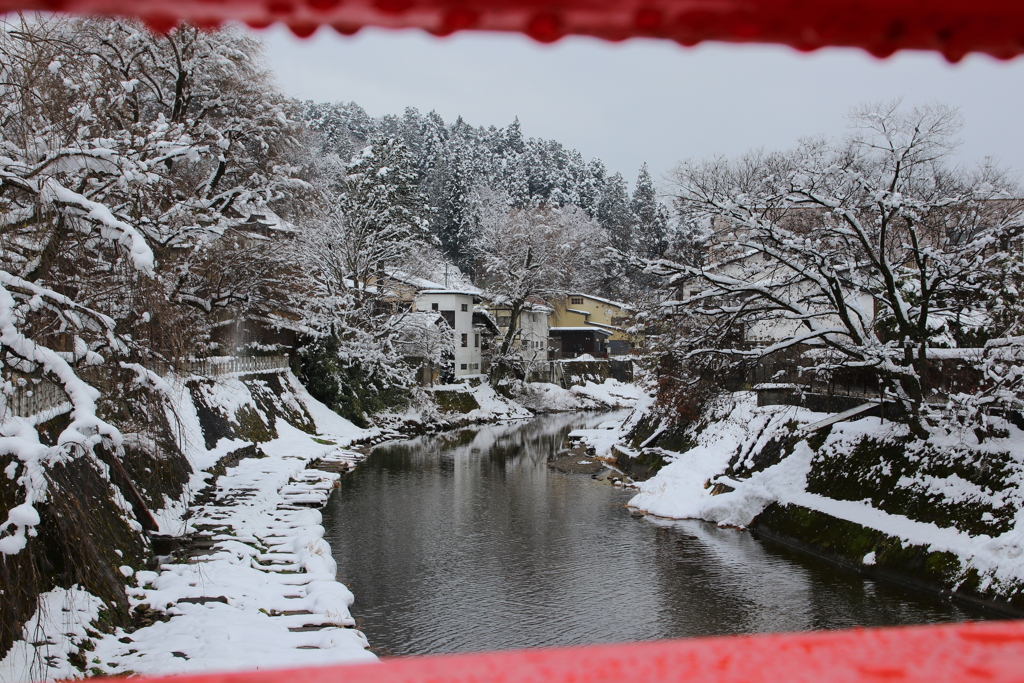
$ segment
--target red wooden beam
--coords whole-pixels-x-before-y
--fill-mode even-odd
[[[21,10],[42,10],[139,16],[157,30],[166,31],[180,20],[213,27],[227,20],[241,20],[257,28],[284,21],[297,35],[307,36],[325,23],[348,35],[365,26],[420,28],[441,36],[465,29],[521,32],[545,43],[569,34],[595,36],[610,40],[641,37],[669,39],[689,46],[705,40],[786,44],[805,51],[825,46],[854,46],[884,57],[899,49],[937,50],[954,62],[970,52],[983,52],[1005,59],[1024,52],[1024,3],[1020,0],[0,0],[0,13]]]
[[[166,679],[162,683],[952,683],[1024,683],[1024,622],[986,622],[969,624],[679,640],[635,644],[391,659],[382,663],[305,669],[216,674]],[[134,678],[133,683],[158,683]]]

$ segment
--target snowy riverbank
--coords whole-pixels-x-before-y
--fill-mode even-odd
[[[1024,608],[1024,431],[1008,422],[994,417],[992,433],[980,442],[975,434],[936,435],[927,441],[913,440],[903,426],[869,417],[809,433],[802,428],[827,416],[791,406],[758,406],[753,393],[739,393],[721,401],[681,438],[686,445],[677,451],[658,445],[660,428],[630,435],[645,411],[641,410],[617,428],[581,435],[606,459],[623,452],[665,463],[649,480],[635,484],[638,492],[629,505],[649,514],[675,519],[692,518],[740,528],[755,526],[777,538],[832,557],[870,573],[905,576],[909,582],[926,584],[1018,611]]]
[[[0,679],[4,682],[130,673],[154,675],[228,669],[281,667],[375,660],[348,610],[354,596],[335,578],[335,565],[323,536],[320,511],[340,475],[333,471],[350,467],[363,456],[347,447],[355,441],[375,437],[380,430],[360,430],[311,398],[288,372],[280,402],[305,412],[316,425],[308,433],[279,418],[274,425],[277,437],[257,445],[251,455],[230,466],[194,504],[172,500],[157,516],[163,535],[206,541],[204,550],[159,558],[157,571],[124,565],[129,603],[138,628],[104,628],[104,603],[80,588],[54,589],[45,595],[36,614],[24,628],[24,640],[16,643],[0,664]],[[181,438],[194,472],[190,488],[199,493],[213,476],[208,470],[226,456],[252,446],[243,439],[220,438],[212,449],[205,448],[199,407],[183,382],[174,387]],[[205,408],[222,410],[225,417],[238,414],[240,408],[259,409],[251,394],[252,383],[230,376],[207,388]]]

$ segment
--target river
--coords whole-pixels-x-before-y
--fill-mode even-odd
[[[632,494],[586,476],[559,473],[545,464],[571,430],[615,418],[607,414],[555,415],[509,425],[495,425],[380,446],[343,481],[324,511],[324,527],[338,564],[339,578],[356,594],[352,613],[378,653],[402,655],[646,640],[681,637],[942,622],[984,618],[982,613],[881,583],[757,539],[748,533],[699,522],[633,518],[624,506]]]

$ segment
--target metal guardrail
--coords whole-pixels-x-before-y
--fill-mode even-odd
[[[45,378],[37,384],[31,383],[21,386],[15,386],[11,394],[0,394],[0,420],[14,415],[25,417],[38,414],[47,410],[70,409],[70,400],[62,387]],[[289,360],[287,356],[276,356],[244,357],[214,357],[206,359],[188,361],[182,364],[184,374],[209,377],[266,372],[279,372],[289,368]],[[168,368],[145,364],[151,370],[162,375],[167,374]]]

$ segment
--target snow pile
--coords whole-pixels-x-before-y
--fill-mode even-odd
[[[617,457],[613,449],[633,454],[632,450],[623,445],[631,431],[636,427],[637,423],[651,412],[654,402],[654,394],[635,385],[621,383],[613,379],[608,379],[601,386],[589,382],[581,387],[573,387],[574,394],[598,397],[606,394],[609,402],[605,405],[615,406],[614,401],[620,401],[633,409],[624,418],[604,422],[592,429],[578,429],[571,432],[568,436],[570,440],[582,442],[593,449],[595,456],[607,460],[613,460]]]
[[[614,420],[602,423],[591,429],[577,429],[570,432],[568,438],[572,441],[580,440],[593,449],[594,455],[598,458],[609,460],[614,460],[616,456],[613,449],[624,435],[622,430],[623,420]]]
[[[438,407],[439,422],[451,425],[465,425],[533,417],[533,413],[517,403],[506,398],[489,385],[485,376],[479,376],[457,383],[445,385],[436,385],[426,390],[428,394],[433,394]]]
[[[541,382],[529,383],[517,383],[511,387],[517,403],[536,413],[566,412],[586,410],[624,408],[633,408],[644,394],[643,390],[632,384],[623,383],[610,378],[599,384],[589,381],[580,386],[574,386],[567,390],[554,384]]]
[[[588,381],[583,386],[575,386],[571,388],[572,393],[578,396],[588,398],[608,407],[617,408],[630,408],[636,406],[639,401],[646,396],[646,392],[635,384],[624,383],[610,377],[600,384]]]
[[[570,412],[584,410],[592,410],[601,407],[597,402],[579,394],[551,383],[537,382],[533,383],[517,383],[512,389],[516,403],[535,413]]]
[[[714,408],[709,417],[709,425],[696,436],[697,446],[683,453],[672,453],[666,457],[672,461],[649,480],[638,485],[639,493],[629,502],[631,506],[658,516],[674,518],[697,518],[724,524],[745,526],[772,500],[770,489],[785,481],[786,475],[801,475],[790,471],[782,472],[776,466],[757,473],[737,488],[733,493],[715,496],[705,486],[712,478],[723,473],[734,455],[741,452],[751,455],[766,443],[783,423],[794,418],[798,409],[788,406],[756,407],[756,393],[744,392]],[[806,411],[798,411],[810,416],[817,415]]]

